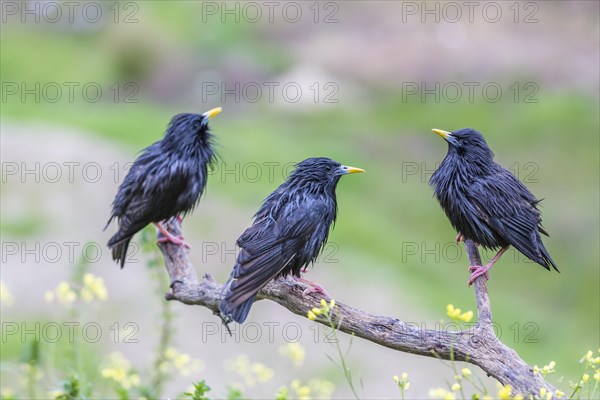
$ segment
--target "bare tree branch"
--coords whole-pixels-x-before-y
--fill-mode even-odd
[[[538,395],[541,387],[554,394],[557,389],[545,382],[541,374],[533,374],[533,368],[520,358],[516,352],[501,342],[494,333],[492,321],[491,308],[485,278],[480,277],[474,282],[478,311],[478,321],[472,328],[454,331],[421,329],[416,324],[406,323],[394,318],[369,313],[351,306],[337,302],[334,320],[342,332],[348,333],[394,350],[448,360],[462,361],[479,366],[489,375],[505,385],[511,385],[514,394]],[[217,314],[223,285],[218,283],[207,273],[200,281],[189,258],[188,249],[169,243],[159,243],[172,284],[172,290],[166,294],[166,300],[176,300],[186,304],[204,306]],[[308,311],[315,307],[320,307],[320,297],[313,295],[307,296],[303,294],[303,287],[293,281],[278,279],[269,283],[258,293],[257,300],[272,300],[296,315],[306,317]],[[476,245],[471,241],[466,241],[465,244],[471,265],[481,265],[481,259]],[[176,221],[170,221],[167,228],[178,236],[181,231],[180,224]],[[318,316],[316,322],[327,325],[328,321]]]

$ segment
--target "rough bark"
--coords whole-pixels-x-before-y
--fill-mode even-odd
[[[480,277],[474,283],[477,306],[478,322],[468,329],[455,331],[422,329],[414,324],[406,323],[395,318],[370,313],[346,304],[336,302],[334,321],[339,324],[339,330],[394,350],[448,360],[462,361],[479,366],[483,371],[503,384],[512,386],[512,394],[539,395],[540,388],[544,387],[547,391],[555,393],[556,389],[542,379],[542,375],[533,373],[533,368],[520,358],[516,352],[501,342],[496,336],[493,329],[491,307],[485,277]],[[171,291],[165,295],[167,300],[176,300],[189,305],[199,305],[207,308],[217,315],[223,285],[219,284],[207,273],[200,281],[190,260],[187,248],[169,243],[159,243],[159,247],[164,256],[165,266],[172,282]],[[321,307],[319,294],[303,295],[303,287],[291,280],[277,279],[266,285],[258,294],[257,300],[269,300],[277,303],[292,313],[305,317],[313,307]],[[476,245],[471,241],[466,241],[465,245],[471,265],[481,265],[481,259]],[[168,224],[169,231],[180,235],[180,225],[176,220]],[[328,326],[327,320],[318,317],[315,321]]]

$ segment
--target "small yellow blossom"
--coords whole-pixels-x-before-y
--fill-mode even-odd
[[[461,389],[461,385],[458,383],[454,383],[451,388],[453,392],[454,391],[457,391]]]
[[[4,283],[0,281],[0,304],[2,304],[8,306],[12,305],[14,302],[14,297],[7,287]]]
[[[51,303],[54,299],[54,292],[50,291],[46,291],[44,297],[44,298],[47,303]]]
[[[80,297],[87,303],[89,303],[93,301],[94,297],[93,293],[86,287],[84,287],[80,292]]]
[[[472,311],[468,311],[462,314],[461,314],[459,318],[464,322],[469,322],[472,320],[473,316],[473,312]]]
[[[593,376],[596,381],[600,381],[600,369],[599,369],[595,372],[594,376]]]
[[[408,376],[409,375],[405,372],[403,372],[401,376],[402,376],[402,380],[405,381],[407,380]]]
[[[555,392],[557,398],[559,399],[563,398],[565,393],[559,390],[557,390],[556,393]]]
[[[455,394],[446,390],[447,389],[439,388],[435,388],[437,389],[432,389],[428,391],[429,396],[437,399],[450,400],[455,400],[456,398]]]
[[[511,399],[512,387],[509,385],[504,385],[498,392],[498,398],[504,400]]]
[[[472,375],[472,371],[468,368],[463,368],[461,371],[462,376],[466,378]]]
[[[321,306],[323,307],[327,307],[327,303],[325,299],[321,299],[320,302]]]
[[[71,289],[68,283],[63,281],[57,287],[55,291],[57,297],[60,303],[65,305],[69,305],[77,300],[77,293]]]
[[[473,316],[474,315],[472,311],[468,311],[464,313],[463,314],[460,308],[455,308],[452,304],[448,304],[446,308],[447,314],[447,316],[456,321],[470,322],[472,320]]]
[[[312,309],[312,312],[316,315],[320,315],[322,311],[320,308],[316,308],[316,307]]]
[[[516,400],[524,400],[524,396],[522,394],[518,394],[516,395],[511,399]]]
[[[319,399],[323,399],[325,400],[330,399],[335,389],[335,385],[330,381],[323,379],[312,379],[308,381],[308,385],[311,389],[314,398]]]
[[[393,379],[396,383],[399,383],[400,381],[399,377],[396,375],[395,376],[394,374]]]
[[[131,363],[119,352],[115,352],[109,355],[109,360],[106,367],[101,370],[101,374],[105,379],[109,379],[120,385],[123,388],[127,390],[133,387],[140,385],[140,379],[138,374],[133,371]]]
[[[279,348],[279,353],[284,356],[288,358],[292,361],[295,366],[301,366],[303,363],[306,355],[306,351],[298,342],[293,342]]]
[[[317,317],[317,316],[311,309],[307,314],[307,318],[314,321]]]
[[[587,383],[589,379],[589,375],[588,373],[584,373],[582,377],[582,379],[583,383]]]
[[[333,299],[331,299],[330,302],[329,306],[330,308],[334,308],[336,304],[335,300]]]

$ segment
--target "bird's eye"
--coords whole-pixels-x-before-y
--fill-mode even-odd
[[[195,120],[193,124],[193,129],[197,130],[198,129],[199,129],[201,124],[199,120]]]

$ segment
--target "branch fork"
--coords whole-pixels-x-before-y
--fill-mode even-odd
[[[501,342],[494,332],[490,301],[485,277],[478,277],[474,283],[477,306],[478,322],[469,329],[454,331],[423,329],[395,318],[370,313],[336,301],[337,308],[333,318],[340,331],[353,335],[394,350],[446,360],[462,361],[479,366],[487,375],[497,379],[502,385],[511,385],[513,394],[519,394],[537,396],[543,387],[549,392],[555,393],[557,389],[545,382],[541,374],[533,374],[533,368],[520,358],[516,352]],[[185,304],[202,306],[212,310],[218,316],[223,285],[217,282],[207,273],[199,280],[189,257],[189,249],[166,242],[157,244],[163,255],[166,269],[172,282],[170,291],[165,296],[166,300],[175,300]],[[308,311],[315,307],[320,308],[320,297],[316,295],[304,296],[302,286],[290,280],[276,279],[267,284],[258,294],[257,300],[269,300],[275,302],[295,314],[305,317]],[[481,265],[480,255],[476,245],[468,239],[465,245],[471,265]],[[172,220],[166,224],[168,230],[175,235],[181,235],[180,221]],[[328,326],[328,321],[318,318],[314,321]]]

